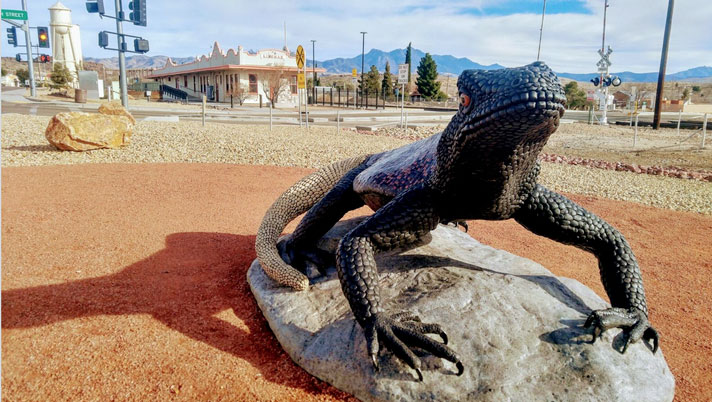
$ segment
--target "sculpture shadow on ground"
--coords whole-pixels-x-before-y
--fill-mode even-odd
[[[52,285],[2,291],[2,330],[44,326],[63,321],[92,316],[109,315],[149,314],[164,325],[189,337],[245,360],[258,369],[266,380],[316,393],[324,392],[304,384],[301,370],[295,370],[297,376],[285,376],[283,371],[278,369],[286,356],[273,336],[254,300],[245,279],[246,271],[255,257],[254,245],[255,237],[220,233],[176,233],[166,237],[164,249],[111,275]],[[248,327],[246,331],[215,315],[228,309]]]

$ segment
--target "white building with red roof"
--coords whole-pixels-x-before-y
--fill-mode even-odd
[[[185,93],[189,99],[201,99],[204,94],[210,102],[230,102],[230,95],[240,88],[246,93],[245,103],[268,103],[275,88],[280,88],[276,103],[296,105],[298,101],[297,92],[297,69],[296,56],[287,49],[263,49],[255,52],[245,51],[241,45],[224,53],[216,41],[209,56],[204,55],[189,63],[177,65],[169,58],[163,68],[154,70],[148,78],[153,79],[162,85],[164,92],[181,93],[171,90],[171,88]],[[325,72],[324,68],[316,68],[316,72]],[[275,85],[275,80],[279,80],[283,84]]]

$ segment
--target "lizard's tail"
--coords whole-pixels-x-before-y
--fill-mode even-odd
[[[257,256],[263,269],[268,276],[282,285],[286,285],[298,290],[304,290],[308,288],[309,284],[308,278],[303,274],[283,261],[277,248],[277,242],[280,235],[289,222],[308,210],[315,204],[349,171],[364,162],[367,156],[360,156],[339,161],[323,168],[303,178],[288,189],[274,202],[265,215],[257,233],[255,245]]]

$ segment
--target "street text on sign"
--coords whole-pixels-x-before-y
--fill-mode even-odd
[[[407,84],[408,82],[408,64],[399,64],[398,67],[398,84]]]
[[[1,11],[2,19],[28,20],[28,16],[27,11],[21,10],[2,9]]]
[[[296,52],[296,60],[297,66],[300,70],[304,67],[305,63],[305,53],[303,47],[299,45]]]
[[[306,84],[305,75],[303,72],[299,72],[297,75],[297,79],[298,89],[304,89],[306,88]]]

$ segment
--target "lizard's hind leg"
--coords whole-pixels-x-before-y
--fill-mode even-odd
[[[366,166],[361,165],[346,173],[330,191],[307,212],[293,233],[278,245],[283,259],[301,272],[306,273],[308,263],[314,264],[321,274],[325,275],[327,268],[335,265],[335,258],[333,254],[317,248],[317,242],[330,229],[348,212],[364,205],[364,200],[353,190],[353,183],[356,176],[364,170]]]

